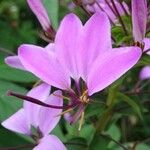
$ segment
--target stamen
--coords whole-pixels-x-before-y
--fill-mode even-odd
[[[69,101],[70,101],[70,98],[67,97],[62,95],[58,95],[53,93],[52,95],[53,95],[60,98],[65,99]]]
[[[81,117],[79,122],[79,126],[78,130],[80,131],[82,127],[84,121],[84,117],[85,113],[83,112],[82,111]]]
[[[73,115],[70,121],[70,123],[71,125],[77,122],[77,121],[80,117],[85,108],[85,106],[81,104],[81,106],[80,104],[78,110],[74,115],[74,117]]]
[[[83,92],[82,96],[80,96],[80,101],[83,103],[88,103],[89,101],[88,95],[87,94],[87,90]]]
[[[72,111],[73,109],[74,108],[70,108],[64,111],[55,117],[61,116]]]
[[[27,96],[19,94],[9,91],[8,94],[8,96],[14,96],[20,99],[28,101],[32,103],[40,105],[46,107],[57,109],[68,109],[73,107],[77,105],[77,103],[74,103],[70,105],[64,106],[56,106],[45,103],[37,99]]]

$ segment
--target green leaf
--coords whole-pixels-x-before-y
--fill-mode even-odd
[[[23,71],[18,69],[12,68],[8,66],[4,65],[3,65],[1,66],[0,67],[1,67],[0,78],[1,79],[3,79],[15,82],[21,82],[25,83],[36,82],[38,80],[35,76],[30,73],[26,71]]]
[[[51,134],[53,134],[57,136],[58,136],[61,141],[66,142],[66,138],[64,134],[63,133],[61,126],[60,125],[62,124],[58,124],[52,131]]]
[[[105,132],[109,135],[110,135],[111,138],[117,141],[119,141],[121,137],[121,133],[118,127],[114,124],[112,124],[110,128]],[[115,145],[117,145],[113,142],[110,142],[108,146],[110,148],[114,146]]]
[[[150,146],[146,144],[138,144],[134,150],[150,150]],[[131,143],[127,143],[123,145],[126,147],[131,147]],[[122,148],[118,146],[117,147],[112,149],[113,150],[122,150]]]
[[[101,150],[99,149],[103,150],[107,150],[108,144],[110,143],[110,139],[108,138],[97,134],[97,136],[96,134],[92,141],[90,145],[88,150]]]
[[[76,136],[86,139],[88,143],[91,142],[92,139],[94,135],[95,131],[94,127],[93,126],[93,125],[88,124],[84,124],[81,129],[81,131],[78,130],[79,125],[78,124],[72,125],[71,125],[68,123],[66,123],[66,128],[68,133],[67,137],[68,139],[72,138]]]
[[[87,144],[85,139],[83,138],[74,138],[66,142],[66,144],[67,150],[86,150],[87,148]]]
[[[145,144],[138,144],[136,148],[136,150],[150,150],[150,146]]]
[[[0,79],[9,80],[9,81],[18,82],[28,83],[32,82],[36,82],[38,79],[32,74],[26,71],[23,71],[18,69],[12,68],[5,64],[4,61],[4,56],[0,56],[0,69],[1,67],[0,75]]]
[[[43,0],[43,3],[45,7],[46,8],[50,19],[54,28],[57,29],[58,25],[58,18],[59,4],[59,0]]]
[[[25,145],[32,144],[33,141],[29,138],[26,136],[19,134],[17,134],[6,129],[1,126],[0,127],[0,136],[1,134],[0,139],[0,147],[14,147],[21,146]]]
[[[24,93],[28,91],[24,88],[13,83],[8,82],[0,80],[0,121],[2,121],[7,118],[18,110],[22,105],[22,101],[21,101],[14,97],[7,96],[7,93],[9,90],[14,91],[18,93]]]
[[[136,114],[142,119],[143,118],[142,115],[140,107],[134,100],[127,96],[122,93],[118,93],[118,95],[120,99],[121,100],[125,102],[132,107]]]
[[[137,66],[141,66],[150,65],[150,56],[145,54],[144,56],[143,54],[143,56],[139,62],[138,62]]]

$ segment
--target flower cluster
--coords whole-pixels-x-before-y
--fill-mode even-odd
[[[62,142],[54,135],[49,134],[58,123],[62,114],[69,113],[69,119],[66,119],[72,124],[76,123],[79,119],[80,123],[79,129],[81,129],[86,108],[88,104],[92,102],[92,95],[105,89],[121,77],[133,67],[140,59],[143,53],[150,54],[150,39],[145,37],[147,20],[147,4],[146,0],[132,0],[132,13],[126,3],[115,0],[107,0],[89,1],[81,1],[80,6],[92,15],[85,24],[82,23],[78,16],[72,13],[68,14],[63,18],[57,31],[53,42],[44,47],[30,44],[22,44],[18,49],[18,55],[14,56],[10,56],[5,59],[6,64],[12,67],[24,70],[30,72],[39,78],[41,82],[39,85],[30,90],[26,96],[17,93],[9,92],[9,95],[18,97],[25,100],[22,108],[1,124],[7,129],[27,135],[34,139],[35,145],[34,150],[64,150],[66,149]],[[118,47],[114,47],[114,41],[111,35],[111,27],[124,25],[121,17],[126,15],[132,15],[133,33],[134,44],[131,46],[125,43]],[[27,0],[30,7],[38,19],[45,32],[50,33],[54,31],[45,8],[41,0]],[[150,78],[150,66],[147,66],[142,69],[140,75],[141,80]],[[50,94],[51,86],[58,90]],[[63,105],[63,99],[69,100]],[[126,32],[126,27],[123,26]]]

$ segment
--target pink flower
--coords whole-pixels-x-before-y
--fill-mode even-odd
[[[6,128],[15,132],[21,133],[27,135],[31,137],[36,136],[37,141],[36,139],[35,141],[37,145],[37,146],[34,147],[34,150],[41,150],[45,149],[45,150],[50,148],[52,150],[66,150],[66,149],[62,142],[54,135],[49,134],[54,128],[60,120],[60,116],[56,116],[59,115],[62,111],[62,109],[55,109],[43,107],[29,102],[25,101],[22,108],[19,110],[9,118],[3,122],[2,121],[2,125]],[[41,101],[51,105],[63,106],[63,100],[60,98],[53,95],[49,95],[50,91],[50,86],[44,83],[34,88],[30,91],[28,92],[27,96],[31,96],[31,97],[40,99]],[[32,132],[31,127],[35,127],[37,133],[35,136]],[[61,91],[56,91],[55,94],[57,94],[61,95]]]
[[[116,23],[118,20],[118,16],[114,7],[111,1],[112,0],[83,0],[83,5],[87,7],[86,8],[89,12],[93,13],[98,12],[105,12],[109,18],[113,23]],[[129,9],[127,5],[124,1],[122,2],[121,2],[117,0],[113,0],[117,9],[118,13],[119,11],[120,16],[122,16],[126,14],[127,12],[129,15]]]
[[[48,16],[47,12],[44,6],[42,1],[44,0],[27,0],[27,2],[29,6],[38,19],[42,26],[45,31],[49,31],[50,29],[51,23]]]
[[[147,66],[143,68],[142,69],[140,72],[140,78],[141,80],[150,79],[150,66]],[[150,54],[150,38],[145,38],[143,41],[145,45],[144,48],[145,53],[147,50],[149,50],[147,53],[149,56]]]
[[[148,15],[147,12],[148,14],[147,9],[147,1],[145,0],[132,0],[132,16],[133,32],[133,36],[136,43],[137,41],[141,43],[143,40],[145,36],[146,31],[147,15]]]
[[[135,65],[140,58],[142,52],[140,48],[134,46],[130,47],[112,48],[111,39],[110,23],[108,17],[103,13],[96,13],[88,20],[84,26],[82,24],[78,17],[73,14],[69,14],[63,19],[56,35],[54,44],[50,44],[45,48],[33,45],[24,44],[19,47],[18,56],[19,59],[24,68],[34,74],[42,80],[47,83],[53,86],[66,91],[70,97],[72,109],[78,107],[79,111],[75,114],[73,118],[73,122],[78,119],[81,114],[90,100],[90,96],[95,93],[102,90],[108,86],[119,78]],[[75,86],[71,86],[71,77],[75,83]]]

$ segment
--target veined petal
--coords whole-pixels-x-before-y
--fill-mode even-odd
[[[110,23],[108,18],[106,14],[104,13],[96,13],[88,20],[84,26],[82,36],[81,34],[79,48],[77,49],[81,50],[78,52],[78,58],[82,59],[80,60],[78,60],[80,69],[78,70],[83,73],[83,78],[87,78],[86,77],[88,70],[88,68],[90,68],[91,63],[99,56],[106,52],[107,50],[111,49],[111,37],[110,32],[111,34],[110,27]]]
[[[40,108],[42,107],[36,104],[34,104],[30,102],[24,101],[24,108],[26,115],[27,120],[29,124],[33,125],[34,127],[38,127],[39,113]],[[50,89],[51,87],[47,84],[44,83],[34,88],[30,91],[28,92],[27,96],[28,96],[38,99],[42,101],[45,101],[48,97],[50,93]]]
[[[20,61],[18,56],[10,56],[6,58],[5,59],[5,63],[11,67],[23,70],[25,70],[24,66],[22,65],[21,61]]]
[[[34,148],[33,150],[67,150],[63,143],[58,139],[59,138],[53,135],[47,135],[45,136],[41,139],[39,144],[35,147]]]
[[[38,19],[42,26],[44,30],[48,31],[50,27],[51,24],[46,10],[42,2],[42,0],[27,0],[27,2],[29,6]]]
[[[135,65],[140,58],[142,53],[141,49],[137,47],[124,47],[122,48],[115,48],[111,50],[110,50],[102,56],[98,57],[93,64],[91,68],[91,71],[88,76],[88,81],[87,83],[89,95],[93,95],[92,94],[101,90],[108,86],[112,83],[119,78],[131,68]]]
[[[2,122],[2,126],[3,126],[8,129],[12,131],[20,133],[29,135],[30,133],[30,129],[28,124],[27,123],[27,122],[25,114],[24,109],[21,109],[14,114],[4,121]]]
[[[143,68],[140,73],[140,78],[141,80],[150,79],[150,66],[147,66]]]
[[[59,116],[62,111],[62,109],[58,109],[50,108],[41,107],[40,109],[39,116],[39,127],[43,134],[45,135],[51,132],[55,126],[56,126],[59,121],[61,116]],[[55,92],[49,96],[45,102],[46,103],[52,105],[59,106],[63,106],[63,99],[61,98],[62,96],[61,91],[57,91]]]
[[[34,74],[42,80],[47,83],[58,88],[63,89],[68,89],[70,86],[70,78],[65,69],[63,69],[59,62],[55,59],[54,55],[50,55],[44,48],[33,45],[25,45],[25,44],[21,46],[20,45],[18,55],[23,65],[26,69]]]
[[[142,42],[142,41],[145,36],[146,31],[147,15],[147,1],[145,0],[132,0],[132,16],[133,32],[134,40],[137,41]]]
[[[56,35],[55,44],[56,55],[58,59],[63,66],[65,68],[69,71],[70,75],[74,78],[79,78],[78,75],[77,67],[76,56],[78,52],[78,48],[80,33],[82,29],[82,24],[80,20],[77,16],[73,14],[68,14],[70,15],[66,15],[66,16],[62,21]]]

